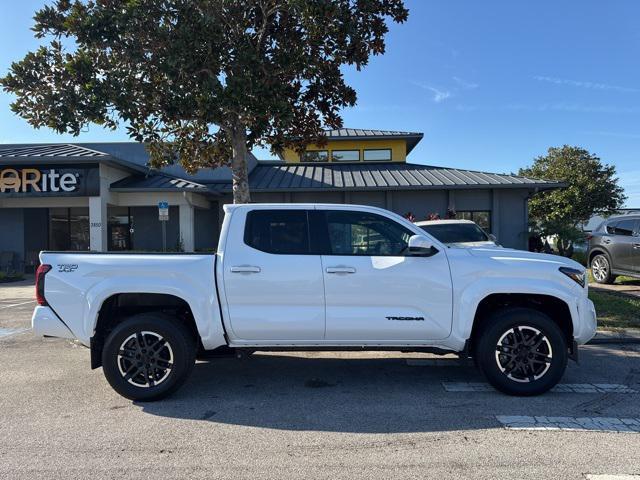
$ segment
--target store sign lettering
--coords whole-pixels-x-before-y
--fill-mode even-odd
[[[0,193],[11,192],[17,193],[40,192],[73,192],[77,190],[78,186],[78,174],[68,172],[61,174],[54,169],[44,172],[34,168],[24,168],[20,170],[12,168],[5,168],[0,171]]]

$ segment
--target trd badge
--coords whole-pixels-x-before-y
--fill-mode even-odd
[[[75,271],[78,267],[78,265],[76,264],[59,264],[57,265],[58,269],[58,273],[71,273]]]

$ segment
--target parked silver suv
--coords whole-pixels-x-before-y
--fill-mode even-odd
[[[613,283],[617,275],[626,275],[640,278],[640,215],[622,215],[609,218],[593,231],[589,238],[589,253],[588,257],[593,277],[597,283]]]

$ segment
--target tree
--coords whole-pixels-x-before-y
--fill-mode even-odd
[[[246,158],[248,151],[256,145],[268,146],[276,153],[287,147],[302,151],[306,143],[325,143],[322,127],[337,128],[343,125],[339,110],[356,104],[356,93],[344,80],[341,67],[349,64],[360,70],[372,56],[385,53],[386,18],[402,24],[409,14],[402,0],[59,0],[35,13],[35,36],[49,42],[12,65],[9,72],[0,82],[5,91],[17,95],[11,109],[35,127],[48,127],[58,132],[78,135],[90,122],[114,129],[124,123],[129,137],[147,144],[152,166],[159,167],[178,161],[187,171],[230,164],[232,170],[234,202],[250,202]]]
[[[557,245],[560,254],[571,257],[574,242],[583,236],[579,225],[586,223],[595,214],[610,214],[623,205],[625,198],[623,188],[618,185],[615,166],[603,164],[600,158],[583,148],[566,145],[558,148],[549,148],[547,155],[536,158],[532,166],[519,171],[520,175],[539,179],[556,180],[566,183],[566,188],[541,192],[532,197],[529,202],[530,219],[543,235],[556,235],[558,239]]]

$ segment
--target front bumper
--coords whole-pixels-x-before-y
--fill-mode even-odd
[[[574,339],[579,344],[585,344],[595,336],[597,327],[597,316],[593,302],[586,296],[581,299],[577,306],[578,314],[578,320],[577,325],[574,325]]]
[[[34,334],[38,336],[56,337],[72,339],[76,337],[74,335],[71,331],[60,319],[49,306],[36,306],[32,316],[32,326]]]

